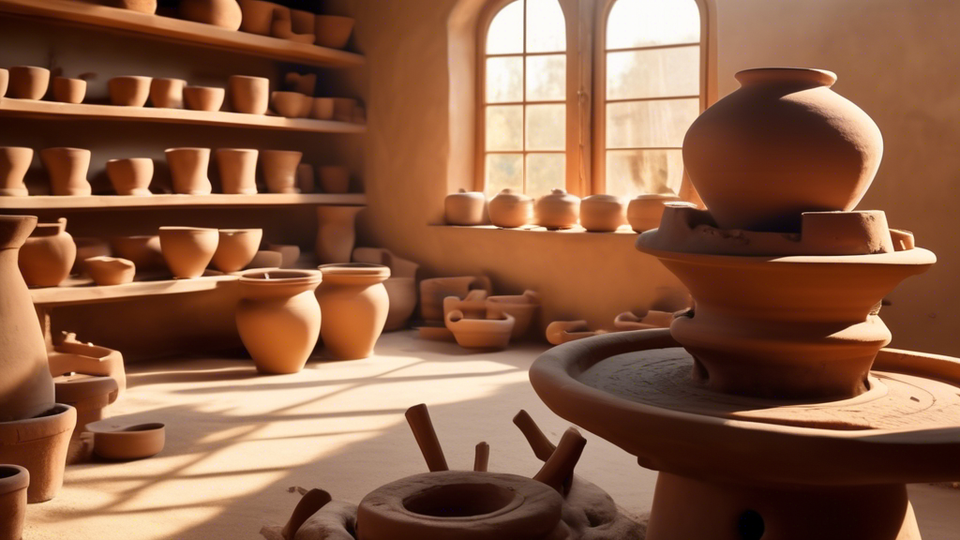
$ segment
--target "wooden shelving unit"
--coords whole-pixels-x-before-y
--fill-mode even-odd
[[[187,279],[174,279],[139,281],[121,285],[101,286],[94,285],[90,280],[70,279],[57,287],[31,289],[30,292],[35,305],[44,309],[57,306],[98,303],[126,300],[136,298],[189,293],[207,291],[231,285],[239,279],[234,275],[218,275]]]
[[[82,196],[52,196],[0,197],[0,210],[80,210],[164,208],[176,207],[185,208],[220,207],[250,207],[304,205],[333,205],[360,206],[366,203],[366,195],[359,193],[337,194],[277,194],[263,193],[265,194],[241,195],[215,194],[205,195],[177,195],[130,196],[108,195]]]

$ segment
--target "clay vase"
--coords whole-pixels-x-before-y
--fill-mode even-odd
[[[53,77],[52,86],[53,99],[58,102],[74,104],[78,104],[82,102],[86,93],[87,84],[85,80],[61,77]]]
[[[157,0],[101,0],[101,4],[113,7],[134,11],[147,14],[155,14],[157,9]]]
[[[373,354],[374,345],[382,332],[389,310],[389,298],[383,282],[390,277],[390,270],[387,266],[365,263],[322,264],[319,268],[323,274],[323,281],[317,290],[317,297],[321,310],[329,314],[321,330],[324,345],[329,355],[336,359],[347,360],[367,358]]]
[[[742,71],[735,76],[742,86],[706,110],[688,129],[683,144],[683,161],[692,182],[720,228],[762,231],[799,231],[801,212],[818,211],[850,211],[856,206],[872,182],[880,163],[883,146],[881,133],[869,116],[854,104],[830,90],[836,79],[836,74],[825,70],[794,68],[762,68]]]
[[[180,194],[199,195],[211,194],[213,188],[207,174],[211,149],[205,148],[174,148],[165,150],[166,157],[171,174],[173,191]]]
[[[339,49],[345,48],[351,35],[355,22],[353,18],[328,15],[317,15],[314,27],[316,40],[315,42],[317,46]]]
[[[420,292],[421,318],[429,322],[442,322],[444,318],[443,302],[446,298],[452,296],[463,299],[473,290],[484,290],[488,295],[492,289],[489,278],[485,276],[459,276],[457,277],[445,277],[425,279],[420,282]]]
[[[447,195],[444,202],[445,216],[445,222],[449,225],[471,226],[482,225],[484,222],[484,211],[486,203],[486,198],[482,192],[469,192],[461,188],[458,193]]]
[[[110,79],[108,83],[108,87],[111,103],[116,106],[143,107],[146,103],[149,96],[151,83],[152,79],[150,77],[138,76],[123,76]]]
[[[49,175],[52,194],[59,196],[89,196],[92,192],[87,176],[91,157],[90,150],[75,148],[48,148],[40,151],[40,159]]]
[[[239,277],[239,291],[240,299],[236,312],[236,320],[238,331],[259,372],[273,374],[296,373],[302,369],[317,343],[321,328],[321,308],[315,296],[315,291],[323,278],[321,272],[298,270],[250,270]]]
[[[115,254],[120,257],[131,261],[139,271],[152,271],[165,268],[165,262],[162,254],[159,236],[147,236],[135,236],[115,237],[110,240],[110,244]]]
[[[0,147],[0,196],[28,196],[28,191],[24,183],[24,178],[31,165],[34,152],[32,148],[16,147]]]
[[[296,193],[297,178],[297,169],[303,153],[296,151],[262,150],[260,161],[264,179],[269,193]]]
[[[235,149],[223,148],[217,150],[215,154],[223,193],[228,194],[257,194],[256,177],[256,167],[259,151],[254,149]]]
[[[536,224],[549,229],[568,229],[576,225],[579,218],[580,202],[579,198],[560,189],[553,189],[550,194],[544,196],[537,200],[535,207]]]
[[[38,224],[33,232],[20,249],[19,260],[19,267],[25,281],[31,287],[55,287],[68,277],[76,259],[77,247],[71,235],[65,230],[67,222],[66,218],[60,218],[57,222],[48,224]]]
[[[322,166],[317,168],[317,175],[321,190],[325,193],[348,193],[350,188],[350,179],[349,168],[342,166]]]
[[[242,19],[240,27],[241,31],[260,35],[269,36],[271,32],[271,27],[277,5],[273,3],[260,0],[238,0],[242,15]]]
[[[111,183],[118,195],[137,196],[151,196],[149,186],[152,180],[154,172],[154,161],[149,158],[129,158],[127,159],[117,159],[106,161],[106,171]]]
[[[261,77],[255,77],[234,75],[228,79],[228,92],[230,99],[230,105],[233,110],[240,113],[260,115],[265,114],[268,108],[270,95],[269,88],[269,79]]]
[[[87,272],[98,286],[108,286],[125,284],[133,281],[136,271],[136,267],[134,263],[126,259],[101,256],[84,259],[84,266]]]
[[[231,273],[240,271],[248,265],[256,254],[259,248],[263,233],[262,229],[220,229],[219,234],[219,243],[212,259],[214,266],[224,273]]]
[[[31,66],[17,66],[9,68],[9,85],[7,91],[7,97],[19,99],[38,100],[42,99],[48,89],[50,78],[50,72],[48,69]]]
[[[623,200],[619,197],[603,194],[597,194],[585,198],[581,201],[580,212],[580,223],[588,232],[613,232],[626,222],[625,207]]]
[[[149,96],[151,104],[155,107],[160,108],[182,109],[183,105],[183,91],[186,85],[186,81],[181,79],[165,78],[155,78],[150,82]]]
[[[302,163],[297,168],[296,180],[297,190],[301,193],[310,193],[314,192],[315,178],[314,165]]]
[[[219,239],[218,229],[185,227],[173,227],[167,226],[159,228],[159,236],[163,256],[169,268],[176,278],[193,278],[200,277],[211,260],[217,248]]]
[[[181,0],[179,4],[179,16],[184,19],[216,26],[235,31],[240,28],[243,14],[236,0]]]
[[[313,98],[297,92],[279,91],[274,91],[271,95],[271,108],[279,115],[286,118],[304,118],[309,116],[313,102]]]
[[[315,246],[315,255],[320,263],[344,263],[349,262],[355,242],[355,221],[356,215],[365,208],[361,206],[317,206],[318,230]]]
[[[521,227],[533,222],[533,214],[534,202],[533,198],[508,188],[503,190],[492,198],[488,204],[488,212],[491,223],[497,227],[510,228]]]
[[[21,540],[26,513],[27,499],[27,491],[30,481],[29,473],[25,468],[15,465],[0,465],[0,539],[7,540]]]
[[[627,209],[627,219],[634,231],[638,233],[658,228],[660,224],[664,211],[666,203],[678,202],[681,200],[676,195],[670,194],[642,194],[630,200]]]
[[[199,111],[214,112],[219,111],[223,104],[225,96],[225,92],[224,88],[192,86],[187,86],[183,88],[183,98],[187,109]]]

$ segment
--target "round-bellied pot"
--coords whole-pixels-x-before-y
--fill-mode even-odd
[[[315,43],[319,46],[337,49],[342,49],[346,47],[352,32],[355,23],[354,19],[347,17],[327,15],[317,15],[314,27],[314,31],[316,39]]]
[[[762,231],[799,231],[801,213],[811,211],[849,211],[855,207],[873,180],[881,160],[883,146],[881,132],[867,114],[850,101],[831,91],[837,75],[825,70],[797,68],[761,68],[742,71],[735,76],[742,86],[706,110],[688,129],[683,144],[683,161],[692,182],[720,228]]]
[[[183,91],[186,85],[186,81],[182,79],[168,78],[153,78],[150,84],[149,95],[151,104],[155,107],[160,108],[166,108],[181,109],[183,106]]]
[[[302,152],[294,151],[270,150],[263,150],[260,155],[261,168],[268,191],[272,193],[296,193],[297,175],[297,169],[302,157]]]
[[[155,14],[157,9],[157,0],[101,0],[102,4],[112,7],[120,8],[147,14]]]
[[[484,211],[486,203],[486,198],[482,192],[468,192],[462,188],[456,193],[447,195],[444,202],[445,216],[445,222],[449,225],[471,226],[482,225],[484,222]]]
[[[118,195],[139,196],[147,196],[151,195],[149,188],[154,172],[154,161],[150,158],[128,158],[126,159],[114,159],[106,162],[106,171],[111,183]]]
[[[208,175],[210,148],[174,148],[165,150],[166,158],[170,169],[173,191],[180,194],[199,195],[209,194],[213,191]]]
[[[613,232],[626,222],[625,207],[623,200],[619,197],[603,194],[597,194],[585,198],[581,201],[580,212],[580,223],[588,232]]]
[[[29,472],[21,466],[0,464],[0,539],[7,540],[18,540],[22,538],[23,525],[25,520],[27,501],[27,491],[30,481]]]
[[[0,463],[9,463],[25,467],[30,473],[30,484],[28,488],[28,503],[38,503],[53,499],[62,486],[64,469],[66,464],[68,445],[77,420],[76,410],[71,406],[63,404],[54,404],[47,411],[29,419],[4,422],[0,422]]]
[[[110,244],[113,251],[117,256],[129,260],[141,271],[159,270],[165,267],[159,237],[155,235],[142,235],[138,236],[111,237]]]
[[[77,247],[71,235],[65,230],[67,222],[66,218],[60,218],[57,222],[48,224],[38,224],[33,232],[20,249],[19,258],[19,267],[25,281],[31,287],[55,287],[68,277],[76,259]]]
[[[146,103],[149,96],[152,77],[140,76],[121,76],[110,79],[108,83],[108,87],[111,103],[116,106],[143,107]]]
[[[349,192],[350,186],[350,177],[349,168],[342,166],[322,166],[317,168],[317,175],[321,189],[325,193],[345,193]]]
[[[86,93],[87,85],[86,80],[62,77],[54,77],[52,83],[52,91],[54,100],[59,102],[77,104],[82,102]]]
[[[166,226],[159,229],[159,236],[163,256],[169,268],[175,277],[182,278],[196,278],[202,275],[217,249],[219,238],[218,229]]]
[[[383,330],[389,309],[389,298],[383,282],[390,277],[390,267],[367,263],[322,264],[319,268],[323,274],[323,281],[317,291],[317,296],[321,309],[329,314],[321,330],[324,346],[332,357],[343,360],[361,359],[372,356],[376,342]]]
[[[349,263],[356,238],[355,227],[355,217],[365,207],[359,206],[317,206],[318,230],[315,246],[315,254],[320,263]]]
[[[91,150],[75,148],[48,148],[40,151],[41,161],[48,173],[51,185],[51,191],[53,195],[62,196],[89,196],[92,192],[87,176],[91,157]]]
[[[257,77],[234,75],[228,79],[228,92],[232,109],[237,112],[249,114],[261,115],[265,114],[268,108],[270,95],[269,88],[269,78]]]
[[[38,100],[42,99],[47,92],[50,80],[50,72],[48,69],[31,66],[14,66],[9,69],[9,80],[7,92],[7,97],[21,99]]]
[[[535,216],[537,225],[550,229],[566,229],[574,227],[577,223],[579,218],[580,202],[579,198],[561,189],[553,189],[550,194],[545,195],[536,201],[535,208]]]
[[[188,20],[212,25],[235,31],[240,28],[243,15],[237,0],[181,0],[179,4],[179,14],[181,18]]]
[[[269,36],[271,32],[271,27],[277,4],[260,0],[238,0],[242,13],[242,18],[240,30],[246,32],[260,35]]]
[[[183,98],[187,109],[199,111],[215,112],[220,110],[223,104],[225,97],[225,91],[223,88],[194,86],[185,86],[183,89]]]
[[[0,196],[28,196],[28,191],[24,183],[24,178],[31,165],[34,152],[32,148],[18,147],[0,147]]]
[[[627,209],[627,219],[634,231],[639,233],[644,231],[658,228],[660,224],[664,211],[666,203],[680,202],[680,198],[672,194],[653,194],[650,193],[638,195],[629,201]]]
[[[100,286],[107,286],[125,284],[133,281],[136,271],[136,267],[134,263],[126,259],[101,256],[84,259],[84,267],[96,284]]]
[[[256,167],[259,151],[254,149],[221,148],[216,151],[215,155],[219,171],[221,186],[224,194],[257,194],[256,177]]]
[[[218,246],[212,260],[213,264],[222,272],[229,273],[240,271],[248,265],[256,254],[259,248],[263,233],[262,229],[220,229]]]
[[[243,273],[239,279],[240,300],[236,313],[237,328],[244,345],[261,373],[279,374],[296,373],[303,368],[318,340],[321,328],[321,308],[314,293],[323,278],[321,272],[300,270],[250,270]]]
[[[533,198],[517,191],[508,188],[503,190],[492,198],[488,204],[488,212],[491,223],[496,226],[506,228],[518,228],[533,222],[533,214],[534,202]]]

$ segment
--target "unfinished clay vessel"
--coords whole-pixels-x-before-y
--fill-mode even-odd
[[[228,194],[257,194],[256,177],[256,168],[259,152],[253,149],[242,149],[222,148],[217,150],[215,154],[223,193]]]
[[[101,4],[113,7],[134,11],[147,14],[155,14],[157,7],[157,0],[101,0]]]
[[[62,77],[54,77],[52,83],[52,91],[54,100],[63,103],[78,104],[82,102],[86,93],[87,85],[86,80]]]
[[[42,99],[46,93],[48,89],[50,78],[50,72],[48,69],[31,66],[14,66],[9,69],[9,85],[7,91],[7,97],[19,99],[38,100]]]
[[[298,92],[278,91],[274,91],[271,95],[271,108],[279,115],[288,118],[304,118],[309,115],[314,99]]]
[[[217,248],[219,239],[218,229],[186,227],[175,227],[167,226],[159,228],[159,236],[163,256],[169,268],[175,277],[182,278],[193,278],[200,277],[211,260]]]
[[[260,0],[238,0],[242,15],[240,30],[245,32],[267,36],[271,34],[271,26],[277,6],[277,4]]]
[[[603,194],[598,194],[584,198],[581,202],[579,218],[581,226],[589,232],[613,232],[626,222],[625,207],[623,200],[619,197]]]
[[[318,231],[315,246],[315,255],[320,263],[342,263],[349,262],[356,238],[355,225],[356,215],[365,208],[361,206],[318,206],[317,210],[318,220]]]
[[[390,269],[383,265],[364,263],[337,263],[321,265],[319,269],[323,274],[323,281],[317,290],[317,298],[324,313],[337,314],[327,318],[321,330],[324,345],[329,355],[339,360],[349,360],[366,358],[372,355],[374,347],[383,329],[389,309],[389,299],[383,282],[390,277]]]
[[[183,98],[187,109],[200,111],[215,112],[220,110],[223,104],[225,96],[225,91],[223,88],[194,86],[185,86],[183,89]]]
[[[316,43],[318,46],[339,49],[345,48],[351,35],[355,22],[353,18],[328,15],[316,15],[315,30]]]
[[[490,220],[493,225],[506,228],[515,228],[524,226],[533,222],[533,214],[534,202],[533,198],[517,191],[508,188],[503,190],[492,198],[488,204],[488,211]]]
[[[300,257],[301,251],[300,247],[297,245],[271,244],[267,244],[265,248],[269,251],[273,251],[278,253],[282,256],[280,267],[283,268],[292,268]]]
[[[666,204],[680,201],[679,197],[673,194],[656,194],[649,193],[639,195],[630,200],[627,209],[627,219],[634,231],[639,233],[644,231],[658,228],[662,218]]]
[[[561,189],[553,189],[551,193],[542,197],[536,201],[535,214],[537,225],[550,229],[564,229],[571,228],[576,225],[579,218],[580,202],[579,198]]]
[[[416,275],[419,265],[411,261],[396,256],[388,250],[376,248],[356,248],[353,252],[353,261],[385,265],[390,268],[391,274],[384,284],[389,300],[389,309],[386,321],[384,325],[384,331],[391,331],[403,329],[414,312],[417,302],[417,292]]]
[[[113,78],[108,81],[108,87],[111,103],[116,106],[143,107],[146,103],[150,90],[152,78],[143,76],[122,76]]]
[[[234,75],[228,79],[228,92],[232,109],[237,112],[249,114],[261,115],[265,114],[268,108],[270,95],[269,88],[269,78],[257,77]]]
[[[317,174],[321,190],[325,193],[345,193],[349,192],[350,186],[350,179],[349,168],[342,166],[321,166],[317,168]]]
[[[452,296],[463,299],[473,290],[481,290],[489,294],[492,290],[491,281],[485,276],[460,276],[456,277],[443,277],[426,279],[420,282],[421,317],[426,321],[444,322],[444,316],[443,303],[446,298]]]
[[[166,158],[170,169],[173,191],[180,194],[198,195],[211,194],[212,186],[208,177],[208,172],[210,153],[210,148],[174,148],[165,150]]]
[[[162,451],[165,444],[165,425],[161,423],[139,423],[132,419],[125,419],[117,417],[90,423],[86,427],[93,435],[93,451],[100,457],[111,460],[126,461],[151,457]]]
[[[34,152],[32,148],[18,147],[0,147],[0,196],[28,196],[28,191],[24,183],[24,178],[31,165]]]
[[[136,267],[133,262],[120,258],[99,256],[85,259],[84,264],[86,270],[97,285],[106,286],[125,284],[133,281],[136,271]]]
[[[92,192],[87,176],[91,157],[91,150],[75,148],[48,148],[40,151],[40,158],[49,176],[52,194],[60,196],[90,196]]]
[[[76,423],[76,411],[73,407],[63,404],[54,404],[40,414],[27,419],[4,422],[0,422],[0,463],[20,465],[30,472],[30,484],[27,491],[28,503],[38,503],[47,501],[55,497],[62,485],[70,438]]]
[[[129,158],[127,159],[114,159],[106,162],[106,171],[111,183],[118,195],[139,196],[147,196],[151,195],[149,188],[154,172],[154,161],[149,158]]]
[[[186,81],[182,79],[168,78],[153,78],[150,84],[149,95],[151,104],[155,107],[160,108],[168,108],[179,109],[183,108],[183,91],[186,85]]]
[[[486,314],[487,318],[502,319],[504,314],[508,314],[514,317],[515,321],[511,337],[514,341],[523,338],[528,333],[536,313],[540,306],[540,297],[535,291],[527,290],[521,295],[506,295],[490,296],[486,298]]]
[[[260,373],[279,374],[296,373],[303,368],[319,338],[321,326],[321,309],[314,294],[323,277],[319,271],[289,270],[251,270],[242,274],[239,280],[240,301],[236,313],[237,329],[244,344]]]
[[[109,241],[114,253],[118,256],[131,261],[139,271],[152,271],[165,268],[165,263],[162,254],[159,236],[153,235],[141,235],[137,236],[114,237]]]
[[[181,0],[179,4],[179,14],[181,18],[188,20],[212,25],[235,31],[240,28],[242,17],[242,12],[236,0]]]
[[[0,469],[0,540],[21,540],[26,513],[27,499],[27,489],[30,482],[29,473],[25,468],[15,465],[1,464]]]
[[[246,267],[252,260],[259,248],[263,233],[262,229],[219,229],[219,242],[212,259],[214,266],[223,272],[230,273],[239,271]]]
[[[302,157],[302,152],[294,151],[270,150],[263,150],[260,154],[260,162],[263,175],[268,191],[272,193],[296,193],[297,176],[297,169]]]
[[[497,317],[490,317],[483,319],[466,318],[463,312],[458,310],[451,310],[446,314],[445,321],[447,328],[453,332],[457,342],[461,347],[494,350],[501,350],[506,348],[510,340],[515,322],[514,316],[504,313]]]
[[[25,281],[31,287],[55,287],[68,277],[76,259],[77,247],[71,235],[66,230],[67,218],[60,218],[56,223],[38,224],[20,249],[19,258],[19,267]]]
[[[451,194],[446,197],[444,202],[445,214],[445,220],[448,225],[473,226],[484,224],[484,213],[486,198],[482,192],[469,192],[461,188],[458,193]]]

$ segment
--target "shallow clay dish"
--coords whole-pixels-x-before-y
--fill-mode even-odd
[[[87,430],[94,434],[94,453],[103,458],[114,460],[133,460],[151,457],[163,450],[165,442],[165,426],[161,423],[130,423],[113,418],[87,424]]]
[[[102,286],[118,285],[132,282],[134,278],[136,270],[134,263],[126,259],[101,256],[84,259],[84,267],[96,284]]]

